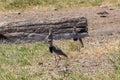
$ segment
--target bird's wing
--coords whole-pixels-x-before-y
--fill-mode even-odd
[[[62,50],[56,45],[53,47],[57,50]]]

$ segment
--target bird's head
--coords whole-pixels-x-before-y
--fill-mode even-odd
[[[73,30],[74,31],[76,31],[76,27],[74,25]]]
[[[77,33],[77,30],[76,29],[78,28],[74,27],[73,28],[73,33]]]

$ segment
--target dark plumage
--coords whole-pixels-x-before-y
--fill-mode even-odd
[[[54,54],[65,56],[63,57],[68,57],[60,48],[53,46],[49,46],[49,51],[52,53],[56,53]]]
[[[49,47],[49,50],[52,54],[53,52],[53,47]]]
[[[83,42],[81,38],[79,38],[79,41],[81,44],[83,48],[84,46]]]
[[[74,27],[73,32],[73,40],[76,41],[77,41],[79,36],[78,35],[77,30],[76,32],[76,27]]]
[[[73,40],[76,41],[78,40],[78,34],[77,33],[73,33]]]
[[[49,51],[53,54],[54,54],[56,66],[60,63],[59,62],[61,59],[60,55],[66,57],[67,59],[68,56],[59,48],[53,45],[52,42],[49,42]],[[57,58],[58,55],[58,60]]]
[[[74,41],[78,41],[78,39],[81,44],[83,48],[84,46],[82,39],[80,38],[76,29],[76,27],[73,27],[73,39]]]
[[[53,45],[53,38],[52,29],[49,29],[49,35],[47,37],[47,41],[49,45],[49,51],[52,53],[56,54],[55,56],[54,54],[55,58],[55,62],[57,62],[56,66],[57,65],[58,65],[60,59],[61,59],[60,55],[65,56],[63,57],[68,57],[61,49]],[[59,59],[57,61],[56,55],[59,57]]]

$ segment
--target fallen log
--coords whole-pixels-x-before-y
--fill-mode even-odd
[[[32,21],[34,20],[22,21],[12,22],[4,23],[0,23],[0,33],[5,34],[7,34],[9,38],[14,39],[14,40],[18,39],[26,41],[27,40],[31,41],[35,41],[44,40],[45,38],[48,34],[49,28],[53,27],[51,28],[53,28],[54,38],[55,39],[68,39],[72,38],[72,31],[74,26],[77,27],[77,32],[78,32],[80,37],[83,38],[87,36],[88,34],[88,28],[87,19],[85,17],[82,17],[78,18],[67,19],[55,20],[40,20]]]

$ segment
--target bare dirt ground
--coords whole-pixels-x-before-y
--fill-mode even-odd
[[[105,34],[109,35],[113,33],[114,32],[119,33],[120,31],[120,26],[119,28],[120,20],[120,8],[111,7],[109,8],[110,7],[107,7],[103,8],[86,8],[78,9],[80,8],[72,9],[65,9],[58,11],[52,10],[54,11],[33,11],[17,12],[1,13],[0,14],[0,22],[11,22],[18,21],[35,20],[55,20],[62,19],[66,18],[65,19],[73,18],[84,17],[82,16],[87,17],[88,21],[89,34],[92,36],[93,35],[100,35]],[[99,15],[96,13],[103,12],[106,11],[109,13],[105,16],[107,17],[99,17],[102,15]]]
[[[69,66],[74,66],[74,68],[77,64],[81,69],[81,71],[87,74],[88,73],[95,72],[99,70],[100,69],[106,71],[112,71],[114,70],[112,65],[110,64],[108,58],[108,54],[111,52],[115,52],[113,51],[118,50],[118,46],[117,46],[119,42],[120,36],[120,8],[112,7],[108,7],[106,8],[83,8],[69,9],[65,9],[58,11],[38,11],[20,12],[2,13],[0,13],[0,22],[7,22],[5,21],[11,22],[16,21],[33,20],[37,20],[35,19],[41,20],[45,20],[49,19],[50,20],[55,19],[74,18],[79,17],[83,17],[81,16],[87,17],[88,21],[89,37],[88,37],[82,40],[84,40],[85,47],[80,50],[82,51],[78,52],[74,52],[68,53],[70,52],[66,51],[70,57],[69,62]],[[96,13],[102,12],[104,11],[107,11],[108,13],[106,17],[99,17],[101,16]],[[48,65],[52,66],[52,63],[48,62],[48,64],[44,64],[44,65]],[[73,53],[74,53],[75,57],[69,55]],[[62,67],[64,66],[60,64],[61,67],[59,67],[59,69]],[[58,44],[57,41],[55,41],[57,45]],[[75,69],[71,67],[70,67],[70,69]],[[79,53],[79,57],[78,55]]]

